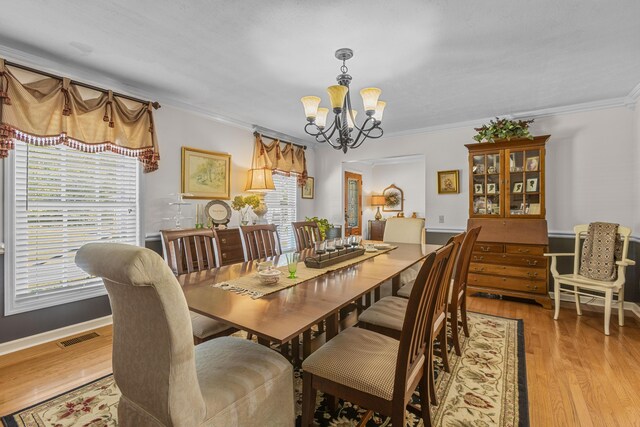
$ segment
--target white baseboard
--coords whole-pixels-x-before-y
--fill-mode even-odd
[[[45,343],[59,340],[66,337],[112,324],[112,315],[107,316],[80,323],[34,335],[3,343],[0,344],[0,355],[11,353]]]
[[[581,304],[595,306],[600,307],[604,307],[604,299],[595,297],[595,298],[583,296],[580,296],[580,300]],[[638,303],[625,301],[624,304],[625,312],[630,312],[640,319],[640,306]],[[567,293],[561,293],[560,297],[561,301],[574,303],[574,296]],[[616,300],[614,300],[612,306],[612,311],[617,310],[618,304]],[[549,295],[552,300],[554,300],[554,292],[550,292]]]

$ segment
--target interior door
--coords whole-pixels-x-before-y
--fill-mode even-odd
[[[355,173],[345,172],[344,179],[344,191],[345,201],[344,205],[345,209],[345,236],[354,235],[362,235],[362,175]]]

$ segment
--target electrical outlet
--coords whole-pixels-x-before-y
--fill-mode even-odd
[[[440,215],[439,218],[439,223],[442,223],[440,224],[444,223],[444,217],[445,219],[444,215]]]

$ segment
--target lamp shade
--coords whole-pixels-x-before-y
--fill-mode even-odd
[[[386,102],[382,101],[378,101],[376,107],[374,115],[373,113],[373,118],[378,121],[380,122],[382,121],[383,113],[384,109],[386,105]]]
[[[323,128],[326,126],[326,122],[327,116],[329,111],[328,108],[320,107],[322,108],[318,108],[315,122],[316,124],[319,128]]]
[[[349,110],[351,111],[351,115],[349,114],[347,114],[347,121],[348,127],[349,129],[353,129],[354,125],[353,121],[355,120],[357,116],[358,112],[355,110]],[[353,120],[352,119],[353,116]]]
[[[316,96],[306,96],[300,99],[302,103],[304,108],[306,118],[309,120],[315,119],[321,99]]]
[[[385,204],[385,196],[383,195],[372,195],[371,198],[371,206],[384,206]]]
[[[328,86],[327,91],[329,95],[331,104],[333,110],[342,110],[344,103],[345,98],[348,91],[348,89],[346,86],[338,85]]]
[[[258,169],[251,169],[248,171],[247,180],[245,191],[252,191],[259,192],[275,190],[275,186],[273,180],[272,173],[271,169],[262,168]]]
[[[378,101],[381,91],[379,88],[365,88],[360,91],[361,96],[363,100],[364,109],[370,116],[375,112]]]

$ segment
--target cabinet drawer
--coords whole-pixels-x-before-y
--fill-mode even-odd
[[[513,254],[482,253],[473,252],[471,261],[478,263],[507,264],[506,265],[522,266],[538,268],[546,268],[548,261],[546,257],[540,256],[519,255]]]
[[[474,246],[474,251],[476,252],[487,253],[503,253],[504,251],[504,245],[500,244],[492,243],[476,243]]]
[[[509,277],[504,277],[470,273],[468,276],[468,284],[471,286],[477,286],[491,288],[543,294],[547,293],[546,286],[546,282],[537,280],[532,280]]]
[[[506,244],[506,253],[512,254],[535,255],[542,256],[546,250],[544,246],[524,245],[514,245]]]
[[[546,276],[546,269],[538,268],[514,266],[510,265],[503,265],[480,263],[471,263],[469,270],[470,273],[477,273],[513,277],[535,280],[544,280]]]

